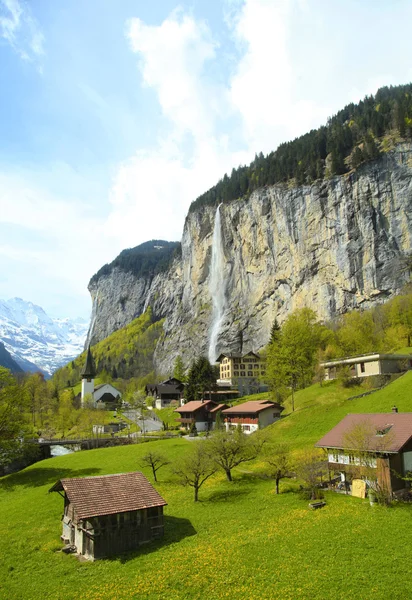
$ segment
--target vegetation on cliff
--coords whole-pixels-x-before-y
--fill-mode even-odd
[[[157,342],[163,331],[163,320],[153,322],[151,308],[121,329],[112,334],[91,348],[98,376],[101,382],[107,382],[113,379],[121,379],[125,380],[134,379],[143,384],[140,379],[148,376],[153,370],[153,356]],[[84,351],[80,356],[64,367],[60,369],[53,375],[53,379],[58,389],[76,385],[81,379],[80,372],[84,365],[86,355]]]
[[[232,171],[229,177],[227,173],[216,185],[196,199],[190,206],[190,211],[194,211],[206,205],[215,205],[228,202],[248,195],[260,187],[281,183],[294,179],[296,185],[309,184],[315,180],[345,173],[365,162],[376,158],[390,146],[389,140],[384,137],[388,135],[398,138],[412,138],[412,83],[407,85],[384,87],[378,90],[375,96],[367,96],[357,104],[351,103],[328,120],[327,125],[323,126],[289,142],[281,144],[277,149],[266,156],[260,153],[249,166],[240,166]]]
[[[109,275],[115,268],[125,272],[130,272],[138,278],[152,278],[158,273],[166,271],[175,257],[179,256],[181,252],[181,246],[180,242],[170,242],[162,240],[152,240],[141,244],[133,248],[123,250],[112,262],[101,267],[97,273],[92,276],[89,285],[97,282],[101,277]]]

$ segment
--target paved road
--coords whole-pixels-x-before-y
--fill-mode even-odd
[[[154,413],[151,413],[152,416],[148,416],[144,419],[144,423],[139,417],[140,415],[140,411],[134,410],[129,410],[122,413],[126,416],[125,417],[138,424],[142,432],[144,428],[146,432],[157,431],[162,430],[162,421],[156,417],[154,419]]]

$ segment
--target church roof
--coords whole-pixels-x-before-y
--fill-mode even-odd
[[[82,371],[81,372],[81,376],[84,378],[94,378],[96,374],[93,358],[91,352],[90,347],[89,345],[87,352],[86,360],[85,365]]]

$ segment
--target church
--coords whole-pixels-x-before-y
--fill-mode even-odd
[[[113,409],[122,396],[121,392],[112,385],[107,383],[100,384],[95,386],[94,381],[96,374],[94,363],[89,345],[87,352],[85,365],[81,373],[82,378],[81,393],[80,398],[82,408],[87,397],[91,397],[94,407]]]

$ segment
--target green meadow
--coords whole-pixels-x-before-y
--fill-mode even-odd
[[[140,551],[113,559],[87,563],[59,552],[63,501],[57,493],[48,494],[48,489],[60,478],[114,473],[141,470],[139,459],[151,447],[167,454],[171,461],[188,452],[196,440],[170,439],[129,446],[88,451],[42,461],[16,474],[0,479],[0,598],[5,600],[24,599],[83,600],[134,599],[162,600],[217,598],[240,599],[357,599],[410,598],[412,586],[412,572],[408,567],[412,560],[412,507],[400,504],[389,507],[371,506],[367,501],[332,493],[326,493],[327,506],[313,512],[296,492],[297,483],[292,480],[283,480],[280,495],[274,494],[274,482],[265,476],[263,463],[245,464],[234,470],[234,482],[228,483],[222,473],[214,476],[200,489],[200,502],[194,503],[191,489],[181,487],[174,481],[170,466],[160,470],[157,488],[166,500],[164,539],[143,547]],[[358,390],[341,388],[338,384],[316,385],[296,394],[296,411],[267,429],[269,439],[282,441],[294,448],[310,447],[348,412],[388,412],[395,403],[401,411],[412,411],[412,373],[408,373],[384,389],[359,399],[349,400]],[[143,470],[151,481],[150,471]]]

